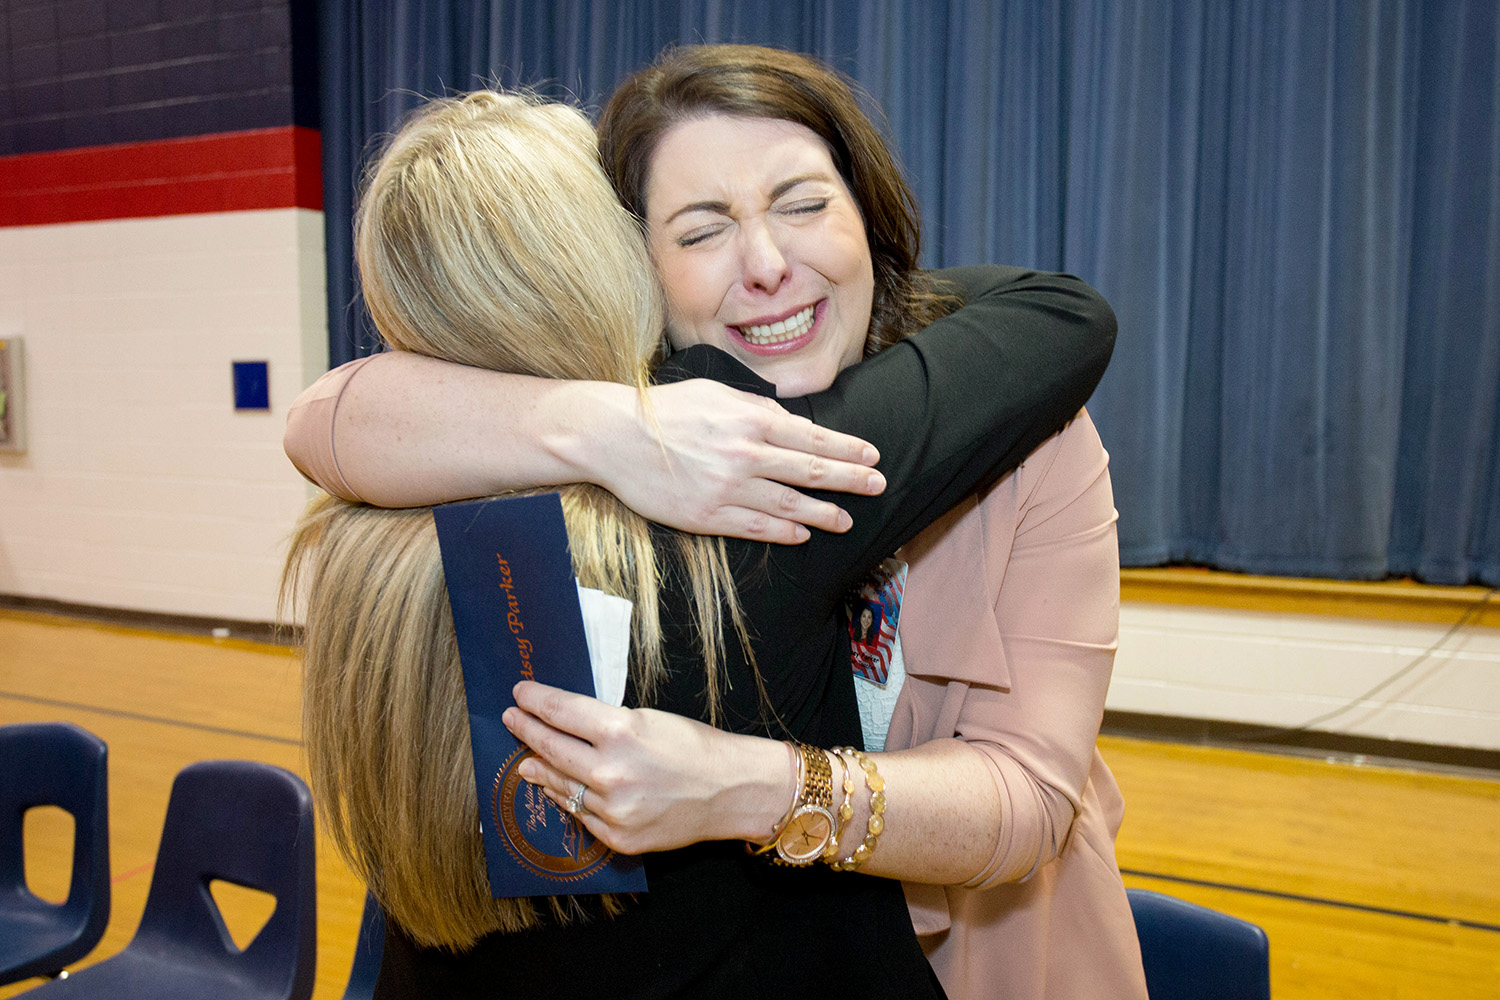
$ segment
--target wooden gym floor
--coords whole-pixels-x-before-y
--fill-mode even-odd
[[[1500,998],[1500,775],[1463,775],[1105,737],[1100,744],[1129,803],[1118,855],[1128,883],[1177,895],[1257,922],[1271,937],[1273,993],[1278,1000]],[[261,759],[305,775],[299,739],[299,668],[297,659],[282,647],[105,626],[37,613],[0,610],[0,724],[63,719],[93,731],[109,744],[113,908],[106,936],[84,965],[115,954],[129,941],[141,917],[172,778],[188,762],[213,758]],[[364,892],[325,840],[318,845],[319,945],[316,998],[338,1000],[348,975]],[[71,822],[57,810],[37,809],[27,819],[28,872],[37,892],[53,900],[66,894]],[[264,901],[238,892],[219,898],[232,933],[243,942],[269,913]],[[0,988],[0,998],[12,997],[37,981]]]

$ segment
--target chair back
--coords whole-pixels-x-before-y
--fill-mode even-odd
[[[109,852],[107,750],[104,741],[70,722],[16,724],[0,727],[0,918],[7,930],[0,942],[0,983],[54,973],[86,955],[100,939],[108,922],[111,904]],[[66,810],[74,820],[73,856],[68,897],[61,905],[50,904],[32,894],[26,884],[23,836],[25,814],[30,808],[49,805]],[[15,923],[3,920],[7,913],[16,917]]]
[[[383,955],[385,925],[382,911],[374,896],[367,892],[351,974],[342,1000],[372,1000]]]
[[[1270,1000],[1269,945],[1265,932],[1255,924],[1168,895],[1134,888],[1127,890],[1138,933],[1150,1000]]]
[[[205,761],[185,767],[174,781],[153,877],[139,931],[125,952],[189,961],[201,967],[217,967],[235,979],[255,982],[259,996],[310,997],[313,984],[316,938],[314,827],[311,793],[299,777],[278,767],[247,761]],[[276,906],[265,926],[242,952],[233,942],[209,890],[211,880],[222,880],[275,896]]]

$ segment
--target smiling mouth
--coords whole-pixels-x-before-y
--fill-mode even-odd
[[[750,345],[765,347],[797,339],[807,334],[814,324],[816,313],[816,305],[811,305],[786,319],[765,325],[741,326],[735,328]]]

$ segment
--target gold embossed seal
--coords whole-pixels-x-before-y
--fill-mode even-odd
[[[503,844],[515,860],[525,868],[542,877],[559,881],[571,881],[587,877],[607,863],[614,853],[604,844],[592,836],[581,822],[557,806],[536,787],[520,777],[516,767],[534,753],[522,745],[510,755],[496,774],[492,787],[491,800],[492,820]]]

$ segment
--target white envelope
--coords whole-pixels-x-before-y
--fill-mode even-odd
[[[578,592],[596,692],[598,699],[616,707],[622,706],[627,681],[631,636],[631,618],[633,607],[632,601],[578,584]]]

